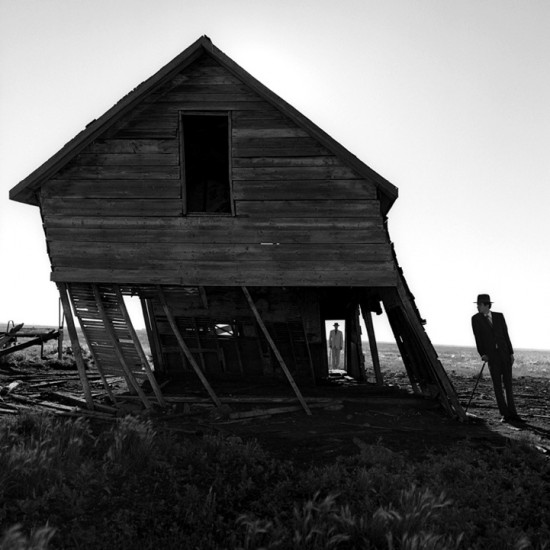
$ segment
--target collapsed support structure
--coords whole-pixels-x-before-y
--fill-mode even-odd
[[[365,377],[360,322],[361,314],[366,324],[377,383],[382,384],[371,315],[385,309],[415,392],[439,398],[450,415],[465,417],[459,402],[428,338],[394,252],[387,228],[387,215],[397,196],[397,188],[354,156],[331,137],[217,49],[207,37],[202,37],[94,122],[10,192],[11,199],[40,206],[54,281],[58,284],[68,320],[73,309],[95,362],[105,376],[116,371],[147,408],[150,404],[141,387],[148,380],[161,407],[164,402],[158,381],[162,376],[198,382],[217,406],[215,379],[238,377],[281,378],[291,386],[306,412],[310,410],[299,389],[327,375],[325,320],[346,319],[346,356],[348,373],[361,382]],[[154,375],[133,328],[122,297],[134,295],[140,298],[152,356]],[[78,338],[75,326],[69,327],[72,340]]]

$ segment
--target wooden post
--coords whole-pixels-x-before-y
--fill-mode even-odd
[[[205,287],[201,286],[199,286],[199,291],[202,304],[204,309],[208,310],[209,308],[207,295]]]
[[[410,326],[419,341],[426,356],[428,364],[431,368],[435,381],[448,401],[443,398],[441,400],[443,406],[456,415],[462,421],[466,420],[467,416],[459,402],[454,388],[437,356],[437,355],[421,323],[418,315],[412,305],[404,284],[401,273],[398,277],[398,282],[397,291],[402,303],[403,310],[408,320]]]
[[[92,284],[93,292],[94,296],[104,327],[113,347],[116,356],[125,374],[126,378],[133,387],[140,398],[145,408],[151,408],[151,404],[137,381],[127,363],[112,325],[105,310],[97,284]]]
[[[61,302],[64,312],[70,339],[79,375],[88,409],[94,410],[94,405],[89,383],[86,374],[85,366],[73,316],[72,313],[66,283],[57,283],[58,290],[60,294]]]
[[[205,376],[196,362],[190,350],[184,340],[178,328],[174,317],[168,305],[162,288],[159,285],[158,290],[159,298],[164,312],[180,347],[190,363],[192,367],[204,386],[212,400],[219,409],[222,405]]]
[[[270,335],[246,287],[243,285],[242,290],[253,312],[260,327],[272,349],[297,397],[308,416],[312,414],[293,378],[273,340]]]
[[[140,297],[140,299],[145,325],[149,341],[155,367],[157,369],[161,372],[166,373],[166,368],[163,359],[162,349],[158,339],[157,330],[154,317],[154,308],[152,304],[148,302],[146,298]]]
[[[105,389],[112,403],[116,405],[117,403],[115,396],[111,390],[104,373],[101,363],[98,359],[95,352],[94,347],[91,342],[87,335],[87,331],[83,329],[82,332],[90,353],[97,369]],[[78,310],[75,309],[77,316],[78,318]]]
[[[306,347],[308,358],[309,365],[313,383],[316,387],[317,384],[313,362],[310,348],[307,333],[305,323],[302,315],[302,328],[304,336],[304,340]]]
[[[372,312],[361,306],[362,315],[366,326],[370,350],[373,363],[373,368],[375,375],[377,385],[381,386],[384,384],[383,377],[380,366],[379,358],[372,317]]]
[[[356,302],[352,307],[347,308],[346,317],[346,341],[347,359],[346,370],[350,376],[354,377],[358,381],[364,381],[366,377],[364,366],[364,359],[361,342],[361,330],[359,318],[359,306]]]
[[[132,323],[121,292],[118,285],[114,285],[115,292],[118,300],[121,311],[125,320],[132,339],[146,373],[148,379],[154,392],[158,402],[161,407],[166,407],[167,405],[162,393],[143,350],[143,348],[136,333]]]
[[[196,317],[192,317],[193,327],[196,339],[197,344],[197,348],[199,355],[203,373],[206,373],[206,364],[201,341],[199,333],[199,328],[197,322]]]
[[[64,315],[62,307],[61,299],[60,298],[58,309],[58,327],[59,331],[58,338],[58,360],[61,362],[63,353],[63,343]]]

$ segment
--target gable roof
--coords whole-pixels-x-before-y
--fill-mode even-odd
[[[104,132],[135,107],[155,88],[165,83],[205,53],[209,55],[237,77],[264,99],[313,136],[322,144],[366,179],[373,182],[379,190],[381,206],[384,214],[390,209],[398,194],[397,188],[365,164],[301,113],[261,83],[214,46],[208,36],[202,36],[164,67],[125,96],[98,119],[93,121],[47,161],[10,190],[10,199],[29,204],[38,205],[36,192],[44,182],[53,176],[94,140],[101,136]]]

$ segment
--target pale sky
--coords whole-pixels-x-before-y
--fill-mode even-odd
[[[477,293],[491,293],[495,310],[505,312],[513,344],[518,348],[550,349],[550,329],[546,313],[550,305],[550,261],[546,245],[550,229],[550,1],[539,0],[207,0],[0,0],[0,332],[6,321],[56,325],[58,317],[58,294],[49,279],[50,267],[38,208],[9,201],[8,192],[93,120],[205,33],[223,52],[399,188],[399,197],[389,213],[389,232],[433,344],[474,345],[470,321]],[[376,323],[380,341],[392,339],[385,323]]]

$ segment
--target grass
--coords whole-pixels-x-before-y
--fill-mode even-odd
[[[399,549],[550,549],[550,528],[546,522],[550,503],[550,462],[524,445],[511,442],[505,449],[451,448],[443,454],[433,454],[421,462],[385,448],[382,444],[366,446],[358,455],[340,458],[332,465],[302,469],[289,462],[276,460],[254,443],[234,437],[207,437],[177,440],[157,432],[151,422],[126,416],[108,429],[96,432],[85,420],[60,420],[47,416],[25,415],[7,419],[0,427],[0,549],[90,548],[241,549],[273,548],[290,549],[370,548]]]
[[[152,423],[128,416],[106,429],[98,430],[84,420],[61,420],[48,416],[26,414],[3,419],[0,425],[0,550],[40,550],[49,548],[238,549],[396,549],[549,550],[550,461],[532,449],[528,441],[510,441],[505,448],[481,448],[465,444],[419,459],[387,449],[382,443],[365,446],[358,455],[341,457],[330,465],[307,468],[273,458],[258,445],[235,437],[210,437],[178,439],[158,431]],[[459,375],[470,376],[480,370],[477,355],[472,349],[439,348],[441,360]],[[38,347],[9,357],[11,366],[58,367],[54,343],[45,345],[46,361],[41,360]],[[544,354],[517,353],[519,372],[540,374],[547,363]],[[403,372],[396,346],[382,344],[379,352],[386,369]],[[70,368],[71,356],[63,360]]]

